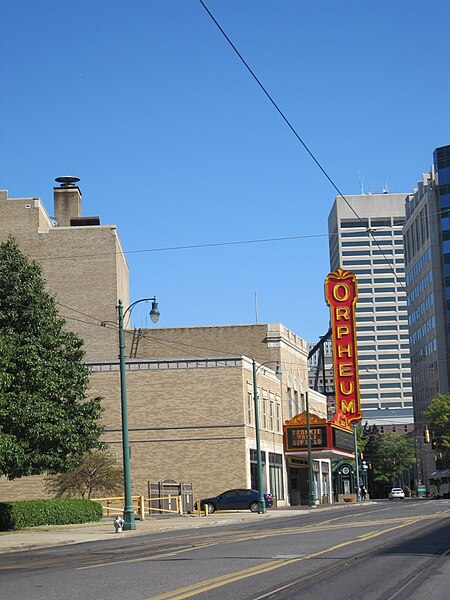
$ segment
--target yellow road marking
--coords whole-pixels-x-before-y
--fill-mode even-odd
[[[340,528],[351,528],[370,527],[384,525],[388,525],[394,522],[400,522],[400,527],[418,521],[434,519],[439,515],[450,512],[450,509],[429,515],[421,516],[412,520],[411,516],[354,523],[321,525],[313,525],[305,527],[289,528],[278,529],[270,532],[254,533],[235,538],[225,539],[218,539],[176,549],[158,554],[148,556],[104,562],[76,568],[79,570],[86,570],[90,569],[108,567],[112,564],[127,564],[161,559],[176,556],[183,553],[221,544],[237,543],[250,541],[283,535],[292,535],[322,531],[328,531]],[[365,539],[366,534],[362,534],[358,539]]]
[[[305,556],[293,559],[271,561],[267,563],[207,580],[155,596],[149,597],[148,600],[182,600],[217,588],[227,584],[232,583],[260,574],[269,572],[298,562],[317,557],[332,551],[360,542],[360,538],[354,540],[350,540]],[[382,531],[371,532],[367,537],[375,537],[404,527],[413,524],[421,519],[411,519],[409,521]]]

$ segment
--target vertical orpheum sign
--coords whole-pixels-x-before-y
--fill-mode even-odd
[[[355,306],[358,295],[356,276],[352,273],[339,269],[326,277],[325,284],[325,296],[331,312],[331,319],[336,405],[336,414],[332,422],[341,427],[349,429],[351,424],[361,421],[362,415],[360,403],[355,314]]]

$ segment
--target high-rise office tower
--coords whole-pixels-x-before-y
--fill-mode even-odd
[[[357,276],[359,296],[356,306],[356,318],[359,364],[361,401],[364,422],[375,424],[380,428],[403,433],[412,430],[413,412],[411,373],[402,229],[405,221],[405,199],[408,194],[395,194],[383,193],[358,195],[336,198],[329,216],[328,224],[331,271],[341,268],[352,272]]]
[[[449,338],[450,324],[450,145],[435,149],[433,164],[430,172],[423,175],[417,190],[406,199],[406,222],[404,230],[406,278],[408,297],[415,422],[419,432],[423,429],[425,424],[423,412],[427,405],[440,393],[444,394],[449,392],[450,367],[449,362],[450,342]],[[429,443],[423,448],[422,459],[425,483],[431,471],[435,468],[433,454]]]

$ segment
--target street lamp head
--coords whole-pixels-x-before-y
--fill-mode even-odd
[[[282,371],[279,361],[278,363],[277,361],[276,366],[275,375],[278,380],[280,380],[281,379]]]
[[[160,312],[158,308],[158,303],[155,297],[152,301],[152,307],[150,312],[150,316],[151,320],[153,323],[157,323],[159,319],[160,315]]]

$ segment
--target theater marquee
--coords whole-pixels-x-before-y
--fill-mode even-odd
[[[311,448],[314,458],[333,458],[354,457],[354,439],[353,432],[346,430],[311,413],[310,418],[310,426]],[[290,420],[286,421],[284,425],[284,449],[286,455],[297,456],[307,456],[308,448],[308,439],[307,416],[305,412],[295,416]]]
[[[325,286],[325,294],[327,302],[330,305],[333,352],[336,405],[336,414],[332,422],[345,429],[350,429],[351,424],[361,421],[362,416],[360,400],[355,315],[355,306],[358,295],[356,276],[352,273],[339,269],[326,277]]]

